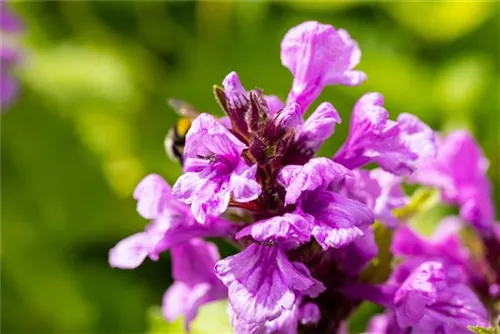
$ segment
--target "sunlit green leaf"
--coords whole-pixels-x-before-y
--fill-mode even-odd
[[[403,207],[394,209],[392,212],[394,216],[401,220],[409,220],[414,216],[429,209],[438,203],[440,199],[440,194],[439,190],[435,189],[425,188],[420,188],[413,193],[407,205]]]
[[[378,249],[378,254],[370,263],[364,271],[360,275],[360,281],[375,284],[382,283],[386,281],[389,276],[391,268],[391,262],[393,257],[390,251],[390,247],[394,230],[389,229],[383,224],[375,220],[373,227],[376,242]]]
[[[227,313],[227,301],[217,301],[205,305],[201,307],[195,320],[190,324],[191,334],[202,334],[217,333],[224,334],[233,332],[229,322],[229,317]],[[184,324],[182,318],[177,319],[175,322],[171,323],[166,322],[161,313],[161,308],[158,306],[151,306],[147,313],[148,323],[148,334],[184,333]]]
[[[479,326],[468,326],[468,329],[472,332],[476,334],[497,334],[497,330],[492,327],[487,328]]]
[[[484,22],[495,12],[495,3],[486,1],[443,1],[423,2],[402,2],[386,3],[385,6],[392,15],[402,24],[410,28],[423,37],[432,41],[446,41],[453,40],[460,37],[481,25]]]

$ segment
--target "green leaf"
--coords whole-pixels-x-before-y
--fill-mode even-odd
[[[445,42],[452,41],[461,37],[480,26],[495,13],[494,2],[466,1],[436,1],[434,2],[413,2],[409,3],[403,2],[388,3],[383,5],[393,17],[402,25],[406,26],[422,37],[433,42]]]
[[[472,332],[478,334],[497,334],[498,332],[497,330],[492,327],[487,328],[479,326],[468,326],[468,329]]]
[[[229,317],[227,313],[227,300],[213,302],[205,305],[201,307],[196,318],[191,324],[191,334],[217,333],[222,334],[233,332],[229,321]],[[147,312],[148,334],[182,333],[184,332],[184,318],[178,318],[175,322],[171,323],[166,322],[161,312],[161,308],[158,306],[152,306]]]
[[[162,314],[160,306],[154,305],[149,308],[147,312],[147,327],[148,325],[147,334],[180,333],[184,332],[183,323],[183,319],[179,318],[174,323],[168,323],[164,318]]]
[[[375,240],[379,250],[377,256],[373,259],[365,270],[361,274],[360,281],[369,283],[376,284],[385,282],[390,274],[391,264],[393,257],[390,251],[390,246],[392,239],[393,231],[389,229],[383,224],[375,220],[373,227],[375,238]]]
[[[408,220],[412,218],[416,215],[423,212],[428,210],[434,206],[439,202],[440,198],[440,194],[437,189],[425,188],[420,188],[413,193],[408,204],[403,207],[394,209],[392,212],[398,219],[403,220]]]

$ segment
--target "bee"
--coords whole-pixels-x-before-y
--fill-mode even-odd
[[[164,141],[164,146],[167,154],[172,160],[177,161],[182,165],[183,163],[183,154],[186,135],[191,126],[192,121],[200,114],[194,107],[185,101],[174,99],[169,99],[168,102],[169,106],[181,117],[172,128],[169,129]]]

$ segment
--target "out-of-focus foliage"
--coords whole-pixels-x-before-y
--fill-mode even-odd
[[[190,334],[196,334],[210,333],[227,334],[232,333],[232,330],[227,312],[227,301],[218,301],[202,306],[196,318],[190,325]],[[160,307],[154,306],[149,308],[147,316],[148,324],[148,328],[147,333],[152,334],[179,333],[184,331],[184,324],[183,319],[179,319],[172,323],[166,323],[162,315]]]
[[[340,112],[343,122],[321,153],[331,156],[346,136],[351,106],[362,93],[375,90],[384,94],[388,108],[394,116],[401,112],[412,112],[436,128],[446,131],[459,127],[469,128],[479,141],[491,162],[490,173],[497,196],[499,192],[499,71],[499,5],[493,2],[401,2],[397,3],[341,2],[168,2],[49,1],[45,2],[16,2],[11,5],[25,20],[27,29],[21,44],[25,50],[24,62],[18,72],[22,85],[21,98],[11,110],[1,116],[2,238],[1,267],[1,332],[6,333],[140,333],[162,324],[145,316],[150,305],[160,304],[162,294],[171,282],[168,255],[155,264],[148,261],[136,271],[122,271],[108,268],[107,251],[120,239],[142,229],[146,222],[137,215],[131,194],[136,183],[147,173],[157,172],[173,184],[181,169],[165,156],[162,143],[165,134],[176,118],[165,102],[168,97],[185,99],[203,111],[220,113],[211,92],[212,85],[219,83],[229,71],[236,70],[247,88],[259,87],[285,98],[291,83],[291,75],[279,63],[279,43],[287,29],[305,20],[313,19],[347,29],[359,43],[363,53],[360,69],[369,74],[366,83],[356,88],[328,87],[317,101],[331,101]],[[215,324],[223,315],[217,313],[193,324],[197,331]],[[222,256],[227,256],[231,249],[221,247]],[[169,331],[178,332],[183,327],[173,327]]]
[[[468,326],[468,329],[472,332],[478,334],[496,334],[497,331],[493,328],[492,327],[488,328],[486,328],[478,326]]]

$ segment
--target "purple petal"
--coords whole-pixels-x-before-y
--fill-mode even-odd
[[[288,187],[297,175],[302,169],[302,166],[298,165],[288,165],[283,167],[280,171],[278,175],[278,181],[286,188]]]
[[[402,185],[402,178],[386,172],[381,169],[375,169],[370,171],[370,176],[374,179],[378,181],[381,189],[381,194],[376,200],[373,210],[377,218],[387,226],[393,228],[397,226],[398,222],[397,218],[392,213],[393,209],[403,207],[408,204],[408,199],[404,192]]]
[[[394,312],[399,326],[403,329],[411,328],[411,332],[422,333],[437,333],[445,329],[450,333],[468,333],[467,325],[488,326],[488,313],[476,295],[464,283],[456,283],[449,277],[445,266],[438,262],[425,262],[413,271],[395,294],[394,303]]]
[[[111,267],[123,269],[133,269],[139,266],[149,254],[153,245],[149,234],[144,232],[140,232],[122,240],[113,248],[109,251],[109,263]]]
[[[213,267],[220,257],[216,245],[202,240],[203,239],[193,239],[188,242],[180,244],[172,248],[173,274],[173,279],[192,284],[209,280],[214,279],[215,275]]]
[[[401,226],[394,234],[391,246],[391,251],[396,255],[409,257],[410,256],[431,259],[439,259],[448,263],[462,266],[466,269],[470,258],[470,254],[466,247],[462,244],[459,234],[462,224],[453,217],[449,217],[441,222],[431,238],[425,238],[419,235],[408,226]]]
[[[168,321],[172,321],[180,316],[184,316],[186,330],[189,330],[189,324],[195,317],[199,309],[202,305],[216,300],[225,298],[228,292],[216,277],[213,269],[216,262],[220,258],[216,245],[199,239],[193,239],[188,242],[176,246],[172,248],[172,254],[173,276],[175,281],[165,294],[164,296],[162,308],[164,316]]]
[[[352,70],[360,61],[360,51],[357,45],[344,30],[337,31],[331,26],[312,21],[307,21],[289,30],[281,43],[281,63],[290,70],[294,77],[292,89],[287,99],[287,103],[297,102],[305,113],[307,108],[317,97],[326,85],[342,84],[347,85],[358,85],[367,78],[364,73]]]
[[[314,218],[314,222],[312,234],[325,251],[330,247],[337,248],[344,247],[364,234],[363,230],[368,226],[373,223],[374,219],[372,212],[364,205],[357,201],[346,198],[329,191],[322,191],[312,196],[302,203],[302,209]]]
[[[321,314],[319,308],[316,304],[310,302],[305,304],[300,307],[300,312],[299,317],[300,319],[300,323],[304,325],[309,325],[318,323],[321,317]]]
[[[7,7],[4,1],[0,1],[0,29],[6,32],[17,33],[23,31],[23,25],[21,21],[18,16],[9,9]]]
[[[278,216],[256,222],[244,228],[236,235],[236,239],[240,239],[246,236],[251,236],[254,240],[263,242],[269,240],[278,241],[281,246],[285,251],[294,248],[310,240],[311,232],[311,225],[302,215],[286,213],[282,216]]]
[[[137,200],[137,212],[143,217],[147,219],[155,219],[164,209],[168,202],[178,202],[172,196],[170,187],[162,177],[156,174],[151,174],[142,179],[135,189],[133,197]]]
[[[1,45],[0,48],[0,59],[2,63],[2,66],[4,69],[10,64],[18,62],[21,58],[21,53],[19,49],[14,47],[10,45]]]
[[[278,97],[274,95],[265,95],[264,98],[267,104],[269,111],[270,116],[272,116],[276,114],[279,110],[283,109],[285,105],[284,104],[279,97]]]
[[[352,172],[352,176],[346,178],[344,183],[341,189],[341,193],[347,197],[358,200],[366,205],[373,210],[375,207],[377,199],[379,198],[382,192],[381,186],[377,180],[370,175],[370,171],[361,169],[357,169]]]
[[[17,98],[19,86],[17,80],[16,80],[2,68],[0,75],[0,103],[2,111],[5,111],[5,108],[8,106]]]
[[[396,307],[395,313],[399,326],[403,328],[409,327],[418,323],[423,318],[427,306],[436,303],[438,296],[438,289],[437,285],[445,280],[446,276],[442,265],[438,262],[426,262],[415,270],[396,293],[394,300]]]
[[[205,223],[208,216],[217,216],[225,212],[229,204],[231,192],[229,182],[225,181],[220,182],[218,179],[213,180],[208,178],[205,182],[199,184],[196,195],[196,199],[192,202],[191,207],[192,212],[197,221],[201,223]]]
[[[215,268],[217,275],[229,289],[229,300],[237,317],[248,323],[260,323],[278,318],[286,310],[291,310],[297,301],[298,294],[307,290],[320,283],[296,269],[289,261],[281,247],[252,244],[243,251],[218,262]]]
[[[265,333],[265,322],[257,323],[254,322],[250,323],[246,322],[237,316],[236,312],[232,309],[231,303],[228,303],[227,313],[228,313],[230,319],[231,325],[233,329],[235,334],[260,334]]]
[[[223,81],[223,85],[225,93],[230,103],[234,106],[240,108],[248,101],[249,97],[248,93],[245,89],[241,82],[237,73],[233,71],[226,76]],[[263,95],[269,110],[269,115],[272,116],[276,114],[280,110],[284,107],[284,103],[282,102],[280,98],[275,95]]]
[[[342,190],[347,197],[355,199],[365,204],[374,212],[376,219],[380,221],[390,228],[396,228],[398,221],[392,214],[393,209],[405,206],[408,200],[403,191],[402,186],[402,179],[390,173],[386,172],[381,169],[375,169],[370,171],[358,169],[353,172],[353,177],[346,178]]]
[[[230,198],[229,175],[225,175],[219,176],[214,173],[210,174],[211,170],[208,168],[200,173],[191,172],[185,173],[178,179],[173,188],[173,194],[179,200],[187,204],[191,204],[191,210],[196,220],[202,224],[206,222],[207,216],[217,216],[224,212],[228,207]]]
[[[285,130],[289,130],[294,129],[303,124],[302,116],[302,112],[299,105],[294,103],[288,105],[277,113],[275,115],[272,121],[276,127]]]
[[[208,217],[205,224],[201,224],[196,221],[189,210],[185,213],[181,212],[173,212],[170,214],[164,214],[150,224],[146,230],[156,242],[149,255],[150,258],[155,261],[159,259],[159,254],[178,244],[187,242],[193,238],[212,237],[227,237],[232,238],[237,230],[238,226],[225,219],[218,217]]]
[[[163,315],[168,322],[173,322],[179,317],[184,316],[185,326],[186,331],[189,331],[189,324],[195,319],[199,307],[203,305],[203,300],[209,292],[211,288],[210,284],[204,283],[192,286],[190,286],[182,282],[174,282],[164,294],[162,304],[162,311]]]
[[[261,188],[260,184],[256,181],[255,177],[257,169],[257,165],[247,166],[242,160],[239,165],[231,175],[230,180],[230,188],[232,192],[234,200],[238,202],[249,202],[255,199],[259,196],[261,192]]]
[[[334,132],[335,128],[335,124],[340,124],[341,120],[340,117],[335,109],[330,103],[324,102],[318,106],[318,107],[305,122],[296,135],[296,139],[297,145],[303,149],[309,149],[316,152],[325,140],[329,138]]]
[[[421,121],[414,115],[406,113],[403,113],[398,116],[397,121],[401,132],[400,139],[410,151],[418,153],[419,162],[423,159],[431,158],[436,156],[437,150],[435,135],[433,130],[426,124]]]
[[[197,158],[201,156],[204,157],[214,155],[240,156],[242,151],[248,147],[238,139],[213,116],[204,113],[200,115],[193,121],[189,130],[186,136],[186,143],[184,153],[184,158]]]
[[[237,316],[229,303],[228,311],[235,334],[282,334],[297,333],[298,323],[298,307],[294,306],[291,310],[284,310],[279,317],[273,320],[260,323],[248,323],[237,317]]]
[[[234,72],[231,72],[224,78],[223,83],[224,90],[227,96],[231,99],[232,96],[239,94],[243,95],[247,98],[249,97],[248,96],[247,92],[241,83],[237,73],[233,71]]]
[[[329,249],[325,255],[338,266],[339,271],[348,277],[356,277],[365,267],[378,253],[378,247],[376,243],[373,230],[371,228],[363,229],[363,235],[346,246],[341,248],[333,249]]]
[[[312,191],[319,188],[326,188],[332,184],[336,184],[345,178],[346,175],[350,175],[350,171],[341,165],[336,163],[329,159],[325,158],[314,158],[304,165],[295,175],[286,188],[287,193],[285,199],[285,204],[292,204],[296,203],[301,194],[306,191]],[[287,175],[280,177],[280,179],[287,178],[289,169],[286,170]]]
[[[401,115],[397,122],[388,119],[388,112],[383,106],[384,101],[382,95],[378,93],[368,93],[361,97],[354,107],[350,125],[350,133],[345,143],[333,159],[350,169],[358,168],[370,162],[374,162],[387,171],[397,175],[408,175],[412,173],[423,158],[433,154],[435,142],[434,134],[427,125],[423,123],[414,116],[406,114]]]
[[[389,315],[385,314],[379,314],[374,316],[373,316],[369,322],[368,327],[367,334],[385,334],[389,332],[387,332],[390,319],[389,320]]]
[[[424,160],[420,167],[412,177],[412,181],[421,183],[426,185],[439,187],[442,192],[443,199],[448,202],[459,205],[461,216],[469,222],[483,234],[487,236],[491,234],[495,213],[491,195],[491,188],[486,174],[488,163],[479,146],[470,134],[465,131],[456,131],[451,133],[439,143],[437,157]]]
[[[230,116],[222,116],[224,117],[220,117],[218,121],[219,121],[219,123],[228,129],[231,130],[232,126],[231,121],[229,117]]]
[[[191,204],[191,210],[196,219],[201,223],[205,223],[207,216],[218,216],[227,209],[231,196],[236,200],[242,202],[247,202],[256,198],[261,192],[260,185],[255,181],[256,166],[247,166],[241,155],[242,151],[248,147],[237,139],[228,129],[223,126],[213,117],[207,114],[201,114],[193,123],[186,137],[185,155],[186,159],[185,173],[178,179],[173,188],[172,192],[175,197],[186,204]]]

